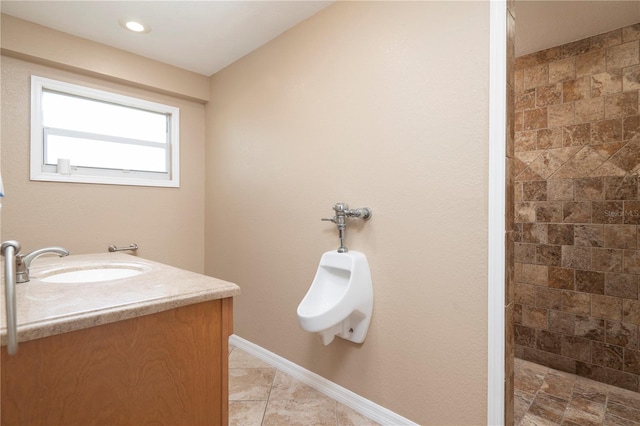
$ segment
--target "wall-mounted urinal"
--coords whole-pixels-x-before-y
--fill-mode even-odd
[[[373,305],[373,289],[371,276],[367,258],[363,253],[352,251],[342,253],[335,251],[329,251],[322,255],[319,266],[311,286],[298,307],[297,312],[300,325],[305,330],[311,332],[318,332],[321,342],[325,345],[331,343],[336,335],[356,343],[362,343],[365,339],[371,318]]]

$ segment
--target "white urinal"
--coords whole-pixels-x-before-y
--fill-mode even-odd
[[[325,345],[331,343],[336,335],[356,343],[362,343],[365,338],[371,318],[373,305],[373,292],[372,281],[369,267],[366,257],[363,253],[352,251],[341,253],[334,251],[330,251],[323,254],[314,279],[306,295],[298,306],[297,313],[300,324],[303,329],[310,332],[318,332],[321,342]]]

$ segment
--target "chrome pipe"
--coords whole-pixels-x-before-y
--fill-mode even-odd
[[[16,256],[21,250],[20,244],[16,241],[7,241],[3,242],[0,249],[5,258],[5,297],[7,322],[7,350],[9,355],[14,355],[17,351],[17,325],[16,302],[15,288],[16,284]]]

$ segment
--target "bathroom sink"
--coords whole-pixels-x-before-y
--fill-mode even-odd
[[[110,265],[108,266],[98,266],[81,269],[72,269],[68,268],[56,270],[46,274],[40,281],[50,283],[87,283],[108,281],[136,276],[146,271],[139,266],[129,265]]]

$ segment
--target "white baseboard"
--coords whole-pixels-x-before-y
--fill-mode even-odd
[[[417,424],[377,404],[358,395],[353,392],[275,354],[238,336],[234,334],[229,337],[229,344],[234,346],[250,354],[335,400],[351,408],[366,417],[382,425],[391,425],[395,426],[406,425],[417,425]]]

